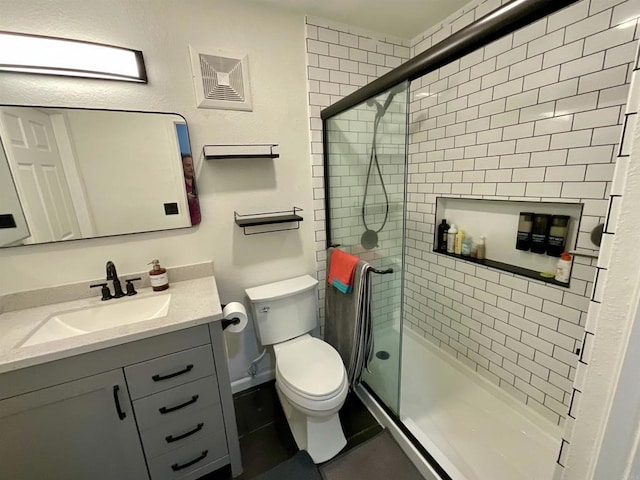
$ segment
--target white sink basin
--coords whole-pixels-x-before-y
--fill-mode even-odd
[[[151,296],[114,299],[98,306],[58,312],[53,314],[37,329],[31,334],[21,346],[29,346],[120,326],[142,321],[163,317],[167,314],[171,299],[171,293]]]

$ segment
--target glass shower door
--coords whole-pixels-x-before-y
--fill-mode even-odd
[[[373,392],[397,415],[399,408],[402,311],[403,265],[405,208],[407,117],[407,95],[408,83],[403,83],[369,100],[327,120],[325,125],[327,154],[326,177],[328,201],[328,237],[332,244],[367,261],[375,268],[381,270],[392,269],[391,274],[372,273],[372,316],[374,343],[373,355],[363,379]]]

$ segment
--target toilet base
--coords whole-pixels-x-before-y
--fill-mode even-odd
[[[314,462],[318,464],[329,460],[339,453],[345,446],[347,442],[341,426],[338,409],[332,412],[319,412],[321,416],[308,414],[294,407],[276,384],[276,390],[293,436],[299,449],[307,451]]]

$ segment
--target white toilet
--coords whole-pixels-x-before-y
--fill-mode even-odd
[[[318,280],[308,275],[282,281],[247,289],[246,293],[251,302],[258,336],[262,346],[273,345],[276,361],[276,389],[291,430],[299,448],[307,451],[316,464],[333,458],[347,443],[340,423],[338,412],[344,403],[349,387],[347,374],[340,355],[333,347],[309,334],[318,326],[317,289]]]

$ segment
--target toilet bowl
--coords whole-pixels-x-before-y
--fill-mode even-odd
[[[272,345],[275,353],[276,390],[293,436],[299,448],[307,451],[315,463],[325,462],[339,453],[346,444],[338,413],[345,401],[349,386],[347,373],[340,355],[332,346],[310,334],[317,326],[317,280],[306,275],[301,277],[252,288],[245,290],[251,302],[257,332],[263,346]]]

